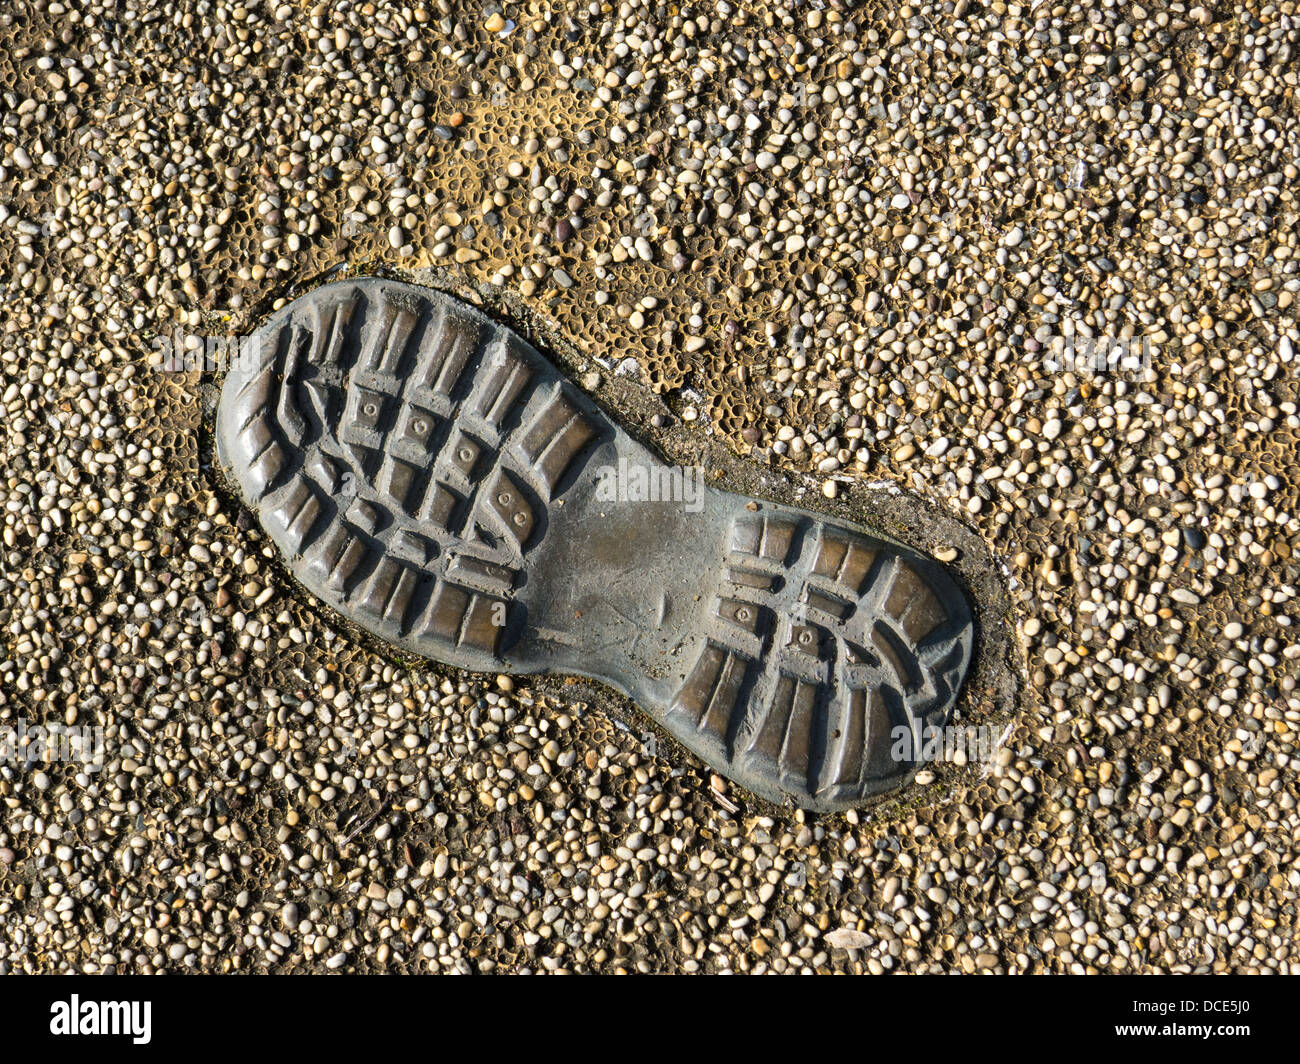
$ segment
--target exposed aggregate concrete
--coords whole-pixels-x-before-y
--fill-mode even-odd
[[[1295,545],[1297,209],[1297,4],[927,3],[907,5],[502,4],[34,1],[0,19],[0,722],[103,727],[105,765],[0,762],[0,971],[1295,971],[1297,860]],[[731,486],[859,517],[928,550],[956,549],[951,562],[982,598],[985,661],[961,720],[1015,725],[990,766],[942,764],[898,803],[823,819],[771,808],[728,786],[593,686],[442,673],[371,643],[291,587],[212,467],[202,407],[209,376],[163,372],[158,355],[175,330],[229,338],[323,276],[386,270],[466,294],[556,351],[577,379],[674,461],[700,461]],[[1148,342],[1151,371],[1050,368],[1061,338]]]

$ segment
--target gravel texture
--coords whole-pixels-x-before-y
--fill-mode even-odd
[[[0,761],[0,971],[1296,971],[1297,779],[1295,391],[1300,4],[928,3],[916,5],[510,4],[31,0],[0,19],[0,726],[102,728],[102,766],[19,756]],[[385,271],[455,289],[561,349],[575,380],[605,398],[667,454],[713,449],[829,508],[894,491],[962,533],[955,563],[999,575],[1003,605],[984,595],[985,648],[1024,682],[975,684],[961,720],[1012,726],[990,763],[939,766],[893,805],[819,819],[764,805],[725,783],[593,686],[444,673],[368,641],[294,587],[212,467],[205,398],[217,376],[161,366],[175,336],[230,338],[321,277]]]

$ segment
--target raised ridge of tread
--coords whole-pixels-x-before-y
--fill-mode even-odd
[[[378,479],[387,498],[394,506],[405,513],[413,515],[419,511],[423,497],[425,473],[419,466],[396,456],[389,456]]]
[[[321,501],[308,480],[301,476],[295,476],[289,483],[279,499],[269,511],[267,519],[275,522],[282,528],[291,548],[295,552],[299,550],[322,512]]]
[[[380,557],[375,567],[354,598],[356,608],[375,617],[383,617],[398,588],[400,578],[404,570],[396,561],[387,557]]]
[[[499,531],[510,538],[518,549],[523,550],[528,544],[537,523],[534,511],[522,488],[505,470],[498,468],[486,482],[480,496],[482,508],[491,515],[493,523]]]
[[[760,560],[777,564],[784,564],[798,524],[794,520],[780,517],[747,516],[736,520],[733,525],[730,543],[731,550],[738,554],[749,555]]]
[[[382,302],[381,321],[361,362],[362,367],[377,374],[392,377],[396,376],[405,358],[407,347],[421,317],[419,310],[408,302],[400,302],[389,298]]]
[[[486,594],[474,593],[471,598],[460,637],[460,644],[469,646],[488,653],[495,653],[501,633],[501,626],[495,621],[495,607],[503,603],[501,599]]]
[[[389,547],[398,557],[419,567],[424,567],[435,559],[440,552],[436,542],[405,528],[398,528],[389,540]]]
[[[509,413],[533,377],[532,371],[514,354],[509,351],[509,340],[501,337],[488,354],[480,381],[471,395],[468,405],[470,412],[495,429],[499,436],[505,429]]]
[[[248,473],[255,490],[262,494],[267,494],[275,488],[282,475],[289,467],[289,461],[285,450],[278,442],[273,440],[249,463]]]
[[[716,615],[731,625],[751,635],[760,635],[766,624],[767,611],[750,603],[730,598],[720,598],[715,607]]]
[[[849,597],[860,593],[878,555],[878,551],[873,548],[866,547],[845,535],[839,535],[822,528],[812,572],[842,586]]]
[[[794,781],[798,786],[812,789],[814,743],[819,692],[816,685],[785,673],[779,673],[773,693],[748,752],[760,757],[772,766],[772,771],[787,785]]]
[[[433,336],[433,342],[429,344],[419,365],[413,385],[416,395],[451,397],[470,358],[479,348],[483,330],[477,322],[463,315],[454,313],[449,307],[439,306],[435,312],[438,316],[435,324],[431,324],[427,331]]]
[[[278,425],[289,443],[300,447],[305,441],[308,429],[307,422],[294,397],[295,388],[288,386],[280,387],[276,408]],[[281,339],[285,346],[285,357],[284,376],[286,380],[295,379],[302,360],[307,341],[301,330],[295,326],[292,330],[286,330]]]
[[[347,336],[351,329],[356,312],[364,301],[356,289],[347,287],[341,295],[328,301],[313,303],[309,312],[313,320],[313,326],[310,330],[312,347],[306,361],[327,370],[341,365],[341,352]]]
[[[896,571],[889,595],[884,606],[885,612],[901,625],[908,638],[915,643],[948,619],[946,613],[929,586],[910,564],[900,559],[896,563]]]
[[[809,585],[804,587],[801,600],[806,606],[839,621],[846,619],[855,607],[854,603],[824,593],[816,588]]]
[[[775,590],[777,578],[771,574],[757,571],[738,566],[731,566],[726,569],[727,579],[738,587],[747,588],[770,592]]]
[[[597,431],[568,399],[561,388],[557,386],[543,407],[533,418],[518,443],[519,453],[540,478],[548,496],[552,496],[559,481],[581,449],[597,435]]]
[[[377,557],[373,556],[362,539],[354,533],[353,537],[349,539],[337,561],[326,578],[327,585],[346,598],[368,567],[367,561],[378,561]]]
[[[513,588],[516,577],[515,571],[506,566],[463,553],[459,553],[449,557],[446,568],[447,575],[462,584],[476,585],[489,588],[500,594],[505,594]]]
[[[833,733],[827,740],[828,757],[825,763],[823,788],[857,784],[860,779],[865,756],[867,735],[866,706],[867,699],[880,697],[878,691],[868,692],[861,688],[849,688],[838,709],[837,726],[838,740]]]
[[[713,643],[707,643],[701,653],[685,683],[676,696],[671,710],[685,715],[694,724],[698,724],[707,709],[727,659],[725,649]]]
[[[454,520],[454,515],[463,507],[464,499],[441,481],[430,480],[423,503],[418,506],[418,515],[423,522],[448,533],[454,533],[459,523]]]
[[[704,713],[698,723],[699,729],[719,741],[726,739],[730,724],[738,709],[741,690],[751,663],[748,659],[734,652],[728,651],[721,675]]]

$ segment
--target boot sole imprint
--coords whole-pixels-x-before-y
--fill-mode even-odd
[[[629,696],[681,743],[723,774],[769,800],[825,812],[857,806],[906,782],[919,765],[921,729],[946,722],[970,662],[974,626],[967,600],[940,565],[908,549],[816,514],[711,489],[695,471],[669,468],[630,437],[518,335],[443,293],[379,278],[329,283],[282,308],[255,334],[224,381],[217,419],[218,459],[300,583],[338,612],[382,639],[444,664],[480,672],[579,674],[601,680]]]

